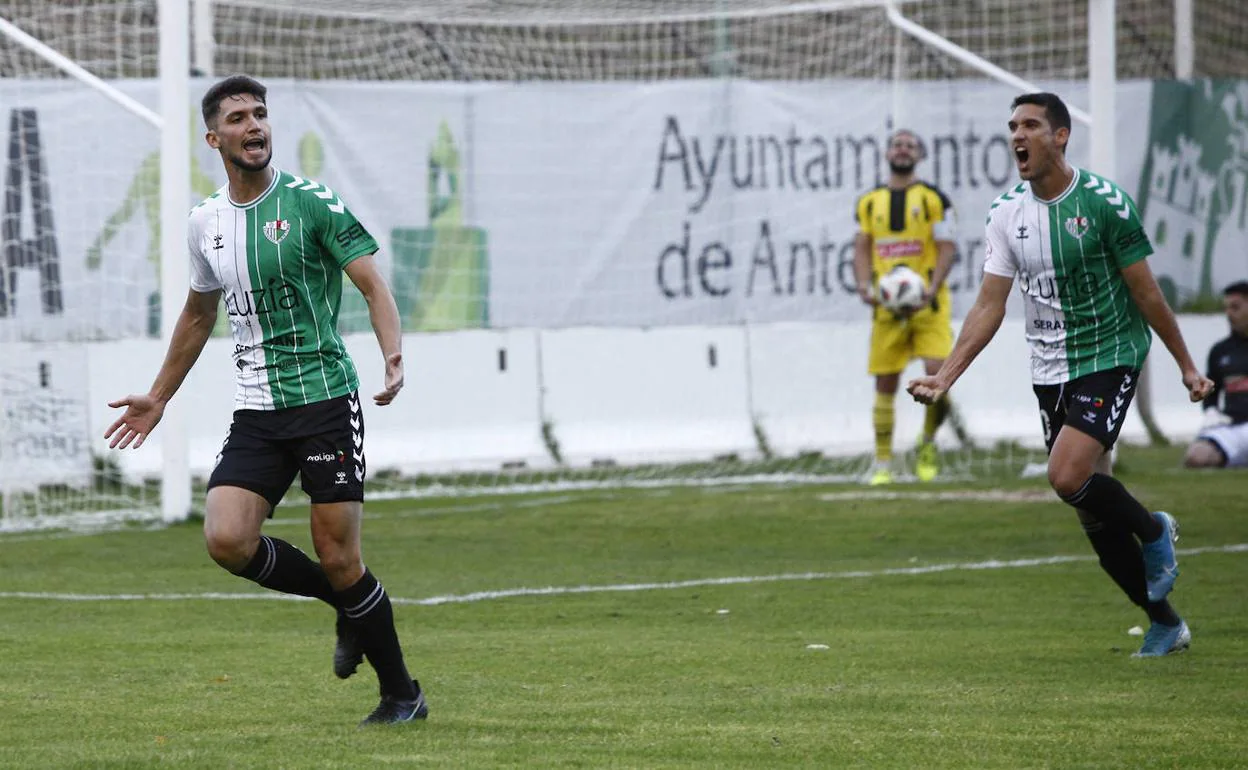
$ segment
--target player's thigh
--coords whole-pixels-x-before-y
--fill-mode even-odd
[[[264,497],[251,490],[229,485],[217,485],[208,490],[206,501],[204,524],[204,536],[209,549],[215,557],[222,557],[229,561],[249,558],[254,552],[254,545],[258,542],[264,521],[271,515],[273,507]]]
[[[1064,496],[1076,493],[1086,480],[1102,467],[1103,459],[1109,450],[1096,438],[1075,428],[1068,420],[1058,433],[1048,460],[1048,479],[1055,491]]]
[[[914,356],[930,361],[943,361],[952,351],[953,337],[950,313],[947,307],[937,311],[926,309],[915,314],[910,323],[912,331]]]
[[[869,353],[868,372],[873,375],[884,375],[897,374],[903,371],[913,356],[912,337],[907,323],[893,318],[889,312],[878,309],[872,324]]]
[[[208,482],[209,494],[218,487],[234,487],[249,491],[265,500],[269,506],[269,515],[280,501],[298,473],[299,467],[287,443],[275,437],[282,415],[274,413],[236,413]]]

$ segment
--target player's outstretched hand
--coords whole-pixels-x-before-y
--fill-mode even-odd
[[[165,408],[165,403],[149,395],[131,395],[108,403],[113,408],[126,407],[126,412],[107,429],[104,438],[110,439],[109,448],[126,448],[132,444],[135,449],[139,448],[161,419]]]
[[[404,385],[404,380],[402,352],[391,353],[386,359],[385,389],[374,396],[375,405],[384,406],[390,404]]]
[[[930,404],[936,401],[947,389],[936,376],[924,376],[911,380],[908,384],[906,389],[916,401],[926,404]]]
[[[1197,370],[1193,369],[1183,373],[1183,381],[1184,385],[1189,391],[1189,397],[1192,402],[1198,402],[1207,397],[1212,390],[1214,386],[1213,382],[1202,374]]]

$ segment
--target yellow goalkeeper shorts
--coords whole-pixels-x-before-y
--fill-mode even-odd
[[[891,312],[877,307],[874,315],[870,347],[868,372],[872,375],[888,375],[902,372],[913,358],[942,360],[950,354],[953,342],[949,304],[946,300],[937,311],[927,306],[906,319],[897,319]]]

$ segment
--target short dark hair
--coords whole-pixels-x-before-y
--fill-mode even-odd
[[[891,145],[896,138],[900,135],[907,135],[913,138],[919,147],[921,155],[926,155],[926,146],[923,140],[916,131],[904,127],[900,127],[891,131],[887,138],[886,147]]]
[[[1230,284],[1224,288],[1223,293],[1224,296],[1228,296],[1234,294],[1246,297],[1248,297],[1248,280],[1242,280]]]
[[[220,112],[221,102],[226,98],[246,94],[254,95],[261,103],[266,103],[267,88],[257,80],[245,75],[234,75],[214,84],[205,94],[201,103],[201,110],[205,125],[210,129],[214,127],[214,123]]]
[[[1047,92],[1036,92],[1019,95],[1012,102],[1011,109],[1015,109],[1024,104],[1036,105],[1044,108],[1046,120],[1050,123],[1053,129],[1064,128],[1069,131],[1072,127],[1070,112],[1060,97],[1053,93]]]

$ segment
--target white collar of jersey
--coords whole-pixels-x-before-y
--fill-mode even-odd
[[[271,164],[269,167],[272,171],[272,178],[268,186],[263,193],[258,196],[252,201],[246,204],[240,204],[234,201],[229,192],[229,184],[226,185],[226,197],[229,203],[236,208],[245,210],[255,207],[267,197],[275,188],[281,176],[281,170]]]
[[[1065,190],[1056,197],[1050,200],[1043,199],[1036,195],[1029,182],[1028,188],[1033,198],[1039,203],[1046,205],[1052,205],[1058,203],[1073,191],[1078,183],[1083,172],[1079,167],[1072,166],[1073,174],[1070,182]]]

